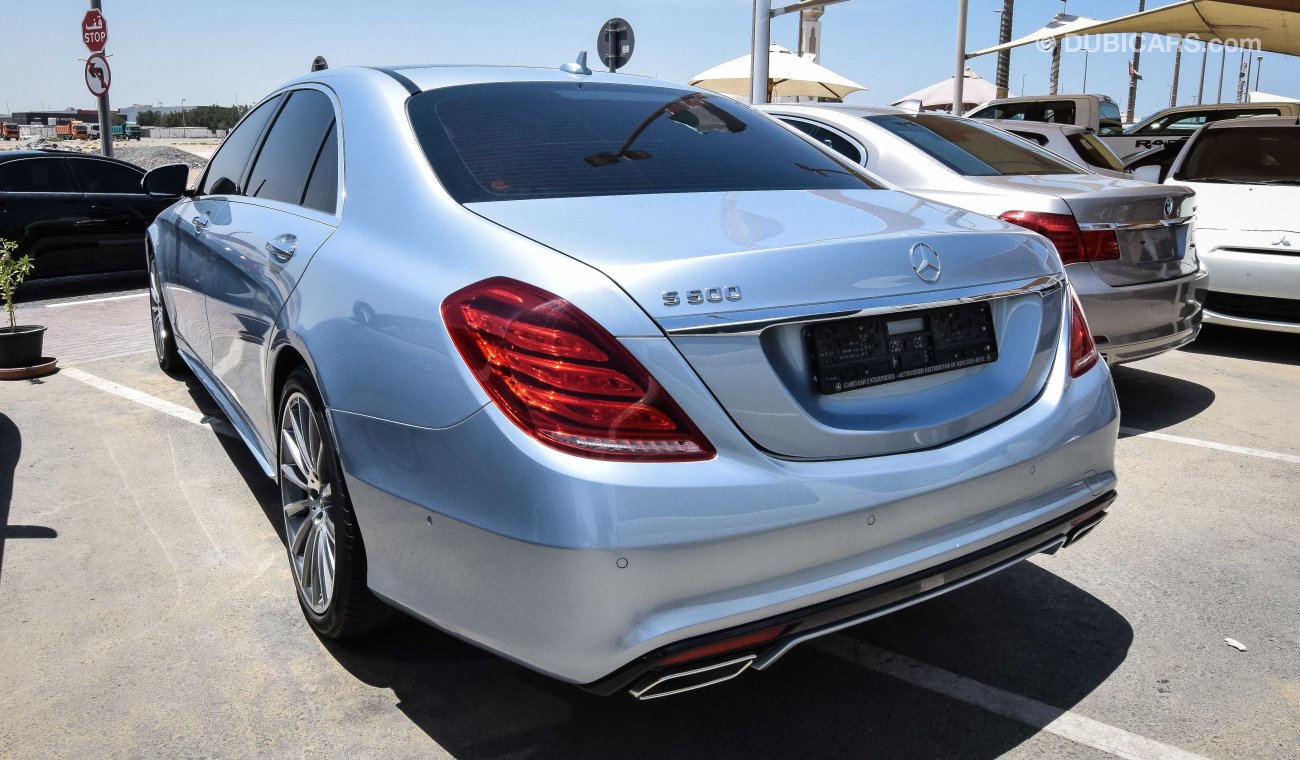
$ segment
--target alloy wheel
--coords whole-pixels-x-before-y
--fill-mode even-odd
[[[333,511],[336,491],[330,471],[332,467],[310,398],[295,390],[284,405],[280,424],[279,475],[288,549],[294,576],[301,598],[314,613],[321,615],[328,609],[333,595],[337,556],[336,533]]]

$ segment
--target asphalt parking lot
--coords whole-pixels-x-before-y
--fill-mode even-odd
[[[39,380],[0,384],[0,757],[86,756],[579,758],[745,757],[1300,758],[1300,337],[1210,328],[1189,348],[1114,370],[1126,431],[1118,446],[1120,497],[1107,521],[1084,542],[900,613],[805,645],[771,668],[713,688],[652,702],[590,696],[411,622],[357,646],[317,640],[302,620],[279,533],[278,495],[193,378],[163,375],[154,361],[140,276],[30,288],[19,320],[48,324],[47,353],[59,357],[62,372]]]

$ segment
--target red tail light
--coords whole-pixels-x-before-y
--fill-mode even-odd
[[[1121,256],[1116,233],[1112,230],[1082,231],[1073,215],[1025,211],[1009,211],[1001,215],[998,219],[1029,229],[1046,237],[1054,244],[1063,262],[1067,264],[1089,261],[1116,260]]]
[[[720,641],[689,649],[668,657],[658,662],[660,666],[683,663],[701,659],[715,655],[753,647],[757,647],[772,641],[781,635],[788,626],[784,625],[777,625]]]
[[[567,301],[540,289],[506,278],[491,278],[455,292],[444,301],[441,314],[462,357],[499,408],[526,433],[555,449],[591,458],[648,461],[692,461],[712,458],[716,451],[675,402],[640,363],[600,325]]]
[[[1071,309],[1070,320],[1070,369],[1072,377],[1078,377],[1086,372],[1096,364],[1100,357],[1079,301],[1072,288],[1068,288]]]

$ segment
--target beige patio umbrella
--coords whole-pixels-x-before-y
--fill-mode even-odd
[[[779,96],[813,96],[840,99],[853,92],[868,89],[816,63],[810,57],[805,57],[773,43],[770,47],[769,62],[769,98]],[[691,85],[721,93],[749,99],[750,93],[750,55],[744,55],[701,72],[688,80]]]
[[[920,101],[923,110],[950,110],[954,91],[953,76],[906,96],[892,103],[896,106],[909,101]],[[955,113],[963,113],[973,107],[996,97],[996,87],[968,67],[964,71],[963,101],[962,108]]]

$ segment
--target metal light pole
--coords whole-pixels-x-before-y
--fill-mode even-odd
[[[1222,104],[1222,93],[1224,74],[1226,63],[1226,45],[1221,43],[1221,62],[1218,85],[1218,92],[1216,98],[1216,104]]]
[[[100,125],[101,143],[101,154],[106,157],[113,157],[112,132],[112,126],[108,94],[106,90],[103,95],[98,97],[98,116]],[[90,0],[90,9],[102,11],[101,0]]]
[[[1201,68],[1196,105],[1203,105],[1203,94],[1208,53],[1209,44],[1205,43],[1203,50],[1202,64]]]
[[[1243,95],[1241,102],[1249,102],[1250,82],[1253,66],[1253,62],[1250,58],[1248,52],[1245,57],[1246,59],[1246,67],[1245,71],[1246,75],[1244,84]]]
[[[1022,97],[1024,96],[1025,82],[1026,76],[1027,78],[1027,73],[1022,73],[1022,82],[1019,95]]]
[[[1085,63],[1083,73],[1083,81],[1081,91],[1081,93],[1087,94],[1087,82],[1090,51],[1086,45],[1084,46],[1085,58]]]
[[[956,39],[955,73],[953,90],[952,115],[958,115],[962,113],[964,89],[964,76],[966,60],[965,50],[966,42],[968,7],[968,0],[958,0],[958,11]]]
[[[1260,89],[1260,80],[1262,69],[1262,64],[1263,58],[1262,55],[1257,56],[1257,64],[1255,74],[1256,77],[1254,89],[1257,93]]]
[[[182,137],[186,136],[186,113],[185,106],[186,98],[181,98],[182,110]]]
[[[751,103],[755,104],[768,103],[768,95],[771,4],[770,0],[754,0],[753,25],[751,51]]]

